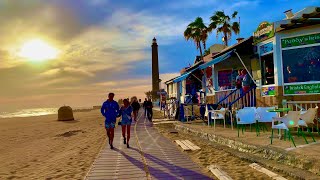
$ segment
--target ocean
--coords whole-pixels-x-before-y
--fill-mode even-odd
[[[11,112],[0,112],[0,118],[4,118],[21,117],[40,116],[44,115],[57,114],[58,110],[58,108],[32,108],[28,109],[23,109]],[[77,108],[73,108],[74,111],[80,111],[85,110],[92,109],[92,107],[90,108],[81,107]]]
[[[58,108],[34,108],[30,109],[23,109],[12,112],[0,112],[0,118],[5,118],[18,117],[22,117],[39,116],[44,115],[57,114]]]

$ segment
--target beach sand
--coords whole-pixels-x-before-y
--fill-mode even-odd
[[[90,167],[96,156],[105,143],[105,138],[104,120],[99,110],[95,110],[88,112],[80,112],[74,113],[75,121],[65,122],[57,121],[57,115],[52,115],[33,117],[0,119],[0,140],[1,144],[0,149],[0,179],[16,179],[20,178],[25,179],[83,179]]]

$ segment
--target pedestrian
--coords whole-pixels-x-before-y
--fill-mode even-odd
[[[147,99],[146,97],[144,103],[143,101],[144,114],[145,116],[147,111],[146,107]]]
[[[131,105],[133,109],[133,111],[134,121],[138,120],[137,119],[138,113],[140,108],[140,104],[138,103],[136,99],[135,98],[131,104]]]
[[[133,107],[132,107],[127,99],[124,99],[123,101],[123,105],[120,110],[120,113],[122,117],[121,124],[122,128],[122,132],[123,140],[124,144],[127,144],[127,148],[130,148],[129,144],[130,134],[130,129],[132,121],[132,117],[131,115],[133,111]],[[126,135],[126,131],[127,133],[127,138]]]
[[[117,116],[118,116],[119,112],[119,106],[117,102],[113,100],[115,94],[113,93],[109,93],[108,96],[108,100],[105,101],[102,105],[101,109],[101,113],[105,118],[105,128],[107,133],[109,145],[112,150],[113,148],[114,130]]]
[[[151,99],[147,99],[149,100],[147,101],[145,106],[146,108],[147,116],[149,121],[151,122],[152,121],[153,111],[152,112],[153,105],[151,101]]]
[[[244,68],[242,71],[243,78],[242,81],[243,93],[245,93],[250,90],[251,80],[251,78],[248,73]]]

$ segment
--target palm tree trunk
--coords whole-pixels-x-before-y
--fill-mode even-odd
[[[227,34],[228,33],[224,32],[224,38],[223,36],[224,40],[224,43],[227,47],[228,45],[228,43]]]
[[[200,41],[197,42],[200,50],[200,57],[202,60],[202,49]]]
[[[206,49],[206,42],[204,41],[202,41],[204,49],[205,51]]]

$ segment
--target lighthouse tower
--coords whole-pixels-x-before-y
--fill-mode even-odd
[[[158,55],[158,47],[157,43],[156,38],[154,38],[151,46],[152,48],[152,90],[154,93],[159,91],[159,72]]]

